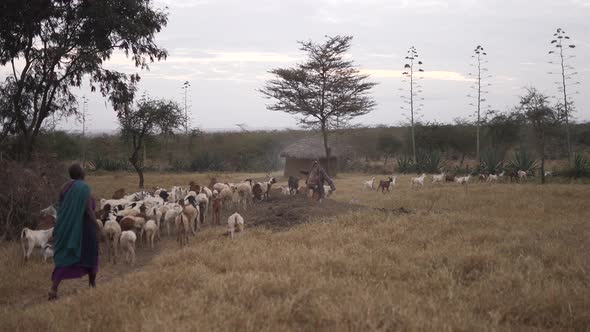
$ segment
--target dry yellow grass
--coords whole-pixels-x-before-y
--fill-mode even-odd
[[[588,206],[590,187],[582,185],[471,185],[467,188],[455,185],[431,186],[416,190],[410,189],[408,177],[402,177],[397,188],[388,195],[361,191],[362,176],[344,175],[337,180],[336,200],[348,201],[354,197],[363,204],[379,208],[407,208],[413,211],[411,215],[395,216],[381,212],[365,213],[354,212],[300,226],[285,232],[274,233],[263,229],[249,229],[232,242],[221,236],[222,228],[209,228],[194,238],[185,250],[170,245],[143,268],[101,284],[94,291],[81,287],[77,294],[65,297],[56,303],[40,302],[25,306],[18,300],[20,295],[38,292],[42,298],[47,288],[51,267],[35,263],[22,268],[15,246],[0,247],[0,329],[7,330],[251,330],[471,330],[589,329],[590,323],[590,213]],[[97,193],[109,193],[120,186],[131,188],[136,179],[131,175],[118,176],[116,185],[111,175],[89,178]],[[192,179],[191,175],[148,176],[148,184],[170,185]]]

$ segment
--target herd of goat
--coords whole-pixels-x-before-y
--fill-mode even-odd
[[[166,230],[167,235],[171,235],[171,226],[175,229],[177,241],[181,247],[186,245],[191,235],[196,235],[202,224],[207,223],[207,216],[211,214],[212,224],[221,224],[220,217],[223,208],[246,209],[255,201],[267,199],[273,184],[277,182],[275,178],[269,175],[267,181],[258,182],[248,179],[238,183],[222,183],[213,178],[209,186],[201,186],[192,181],[188,187],[175,186],[170,189],[157,188],[152,192],[142,191],[125,196],[125,189],[116,190],[110,199],[101,199],[96,214],[97,230],[102,244],[100,248],[106,251],[107,260],[115,265],[120,255],[124,255],[126,262],[132,265],[135,261],[136,245],[146,244],[153,249],[156,241],[160,239],[161,230]],[[45,261],[53,256],[52,239],[53,230],[57,217],[56,209],[52,206],[41,211],[40,223],[35,231],[25,227],[21,233],[21,243],[25,261],[29,259],[34,248],[40,248]],[[227,220],[228,229],[227,234],[232,240],[235,233],[244,231],[244,218],[236,211]]]
[[[258,182],[248,179],[238,183],[222,183],[213,178],[208,186],[201,186],[192,181],[188,187],[175,186],[170,189],[157,188],[152,192],[142,191],[125,196],[125,189],[118,189],[110,199],[101,199],[96,216],[98,233],[108,261],[116,264],[119,254],[124,254],[126,263],[134,264],[136,244],[145,244],[153,249],[163,229],[169,237],[173,226],[176,233],[176,239],[181,247],[186,245],[191,235],[196,235],[202,224],[207,223],[207,215],[211,216],[212,224],[221,224],[220,217],[223,208],[230,212],[247,209],[253,202],[268,199],[273,184],[277,183],[276,179],[268,174],[268,181]],[[51,244],[53,229],[57,216],[55,208],[51,206],[41,212],[40,222],[37,231],[25,227],[21,233],[21,241],[25,262],[31,255],[35,247],[40,248],[45,261],[54,255]],[[493,183],[506,179],[514,181],[526,180],[530,173],[523,171],[515,171],[496,174],[481,174],[476,178],[481,182]],[[363,189],[388,192],[396,186],[397,176],[391,176],[386,180],[381,180],[377,183],[375,177],[363,183]],[[469,175],[460,177],[444,173],[432,176],[432,183],[449,183],[467,184],[476,177]],[[235,233],[244,231],[244,218],[236,211],[228,219],[228,236],[233,239]],[[300,187],[298,178],[289,177],[287,185],[276,189],[284,195],[292,195],[306,191]],[[426,179],[426,174],[411,178],[411,187],[423,187]],[[325,186],[325,192],[328,197],[332,192],[330,186]]]
[[[517,171],[503,172],[499,174],[490,174],[482,173],[477,176],[478,181],[481,183],[493,183],[508,179],[512,182],[517,182],[528,179],[530,173],[522,170]],[[396,184],[397,180],[397,176],[391,176],[386,180],[381,180],[377,184],[375,176],[363,183],[363,189],[376,190],[384,193],[390,191]],[[433,183],[449,183],[468,184],[472,178],[476,178],[470,174],[466,176],[457,176],[445,173],[431,175]],[[412,187],[423,187],[427,176],[424,172],[420,177],[412,177],[410,183]],[[545,176],[551,176],[553,172],[546,172]]]

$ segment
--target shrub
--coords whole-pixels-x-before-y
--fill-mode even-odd
[[[475,169],[471,167],[468,165],[456,165],[458,166],[454,166],[450,171],[450,173],[456,175],[456,176],[467,175],[474,175],[477,173],[477,169]]]
[[[480,173],[486,172],[490,174],[498,174],[502,172],[504,165],[504,163],[498,152],[492,150],[488,150],[483,153],[481,157],[479,168]]]
[[[127,160],[118,160],[100,157],[97,157],[93,162],[96,168],[96,170],[100,170],[113,172],[120,171],[133,171],[132,167]]]
[[[397,172],[405,174],[412,173],[416,171],[416,168],[414,163],[411,157],[407,156],[402,156],[397,159]]]
[[[40,210],[54,204],[61,184],[68,179],[64,176],[65,168],[61,164],[54,161],[50,161],[46,159],[26,164],[6,161],[0,162],[0,185],[3,189],[0,193],[0,239],[8,240],[17,238],[23,227],[36,228],[37,218]]]
[[[581,154],[577,153],[574,156],[574,163],[570,168],[563,172],[563,175],[567,177],[574,178],[590,177],[590,160]]]
[[[446,163],[442,160],[442,153],[435,151],[425,152],[427,151],[422,151],[417,154],[417,161],[415,167],[415,171],[419,173],[439,173]]]
[[[223,163],[223,159],[219,156],[206,152],[201,154],[200,154],[194,159],[190,162],[188,171],[189,170],[193,172],[214,171],[223,171],[225,168]]]
[[[534,159],[529,156],[526,150],[522,150],[520,151],[514,152],[512,159],[508,162],[505,168],[511,171],[517,171],[521,170],[524,171],[532,173],[530,174],[535,174],[535,172],[539,167],[537,160]]]

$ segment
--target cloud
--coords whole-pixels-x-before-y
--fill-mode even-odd
[[[426,79],[436,80],[451,81],[472,81],[464,75],[458,72],[448,71],[427,71],[420,74],[420,76]],[[361,73],[369,75],[375,78],[383,78],[387,79],[396,78],[400,78],[404,77],[403,71],[398,70],[376,69],[360,69]]]
[[[249,62],[272,63],[277,63],[294,62],[298,59],[283,54],[263,52],[238,52],[216,51],[204,51],[208,56],[204,57],[186,56],[176,56],[173,54],[168,58],[166,62],[171,63],[214,63],[219,62],[224,63],[238,63]]]
[[[584,7],[590,7],[590,0],[572,0],[572,2],[575,6],[576,5]]]

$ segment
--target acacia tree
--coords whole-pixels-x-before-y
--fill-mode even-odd
[[[117,114],[121,130],[122,136],[132,142],[132,152],[129,161],[137,172],[139,179],[139,188],[144,188],[144,179],[143,170],[144,166],[140,159],[140,152],[144,146],[146,139],[154,135],[161,134],[170,134],[175,130],[183,127],[185,119],[184,118],[183,109],[176,102],[167,100],[154,100],[144,96],[137,104],[135,108],[131,106],[122,107],[117,110]]]
[[[468,73],[473,78],[475,83],[472,87],[475,91],[475,95],[468,95],[468,97],[472,97],[476,99],[475,104],[469,104],[476,107],[476,159],[480,161],[480,138],[482,114],[482,103],[486,102],[485,96],[488,92],[486,89],[490,84],[484,81],[491,76],[485,74],[489,70],[485,67],[487,54],[482,46],[478,45],[474,50],[472,57],[476,63],[471,64],[475,69],[474,73]]]
[[[546,134],[547,129],[560,123],[561,118],[559,112],[557,111],[549,105],[549,97],[544,95],[536,90],[535,88],[527,88],[527,94],[521,98],[517,111],[522,118],[531,125],[535,135],[536,145],[538,153],[541,158],[541,180],[544,185],[545,182],[545,156]]]
[[[299,42],[301,51],[306,53],[307,59],[303,63],[291,68],[278,68],[270,71],[274,78],[266,82],[265,86],[259,90],[266,98],[274,100],[274,104],[266,105],[270,111],[280,111],[299,116],[298,123],[304,127],[321,130],[326,156],[328,163],[331,155],[329,141],[330,130],[348,123],[354,118],[368,113],[373,110],[376,104],[369,94],[370,90],[377,84],[368,81],[368,75],[361,74],[352,60],[348,60],[345,56],[351,46],[352,36],[337,36],[329,37],[324,43],[319,44],[312,41],[306,42]]]
[[[157,46],[154,37],[167,23],[167,14],[153,7],[153,0],[101,1],[69,0],[3,0],[0,4],[0,66],[8,66],[11,72],[2,84],[2,90],[10,92],[0,97],[7,99],[10,107],[2,109],[3,134],[17,137],[13,151],[17,157],[28,159],[33,151],[36,139],[46,119],[55,114],[71,115],[78,112],[76,98],[71,91],[71,87],[80,87],[84,79],[89,79],[92,91],[99,90],[105,96],[114,92],[119,95],[129,95],[129,88],[139,80],[138,74],[128,75],[112,70],[105,69],[103,65],[116,51],[120,51],[132,59],[136,66],[143,69],[148,67],[148,62],[164,59],[168,53]],[[116,102],[117,96],[111,96],[111,100]]]
[[[420,103],[415,103],[425,100],[418,95],[422,92],[422,87],[418,82],[423,78],[418,74],[424,72],[422,68],[423,63],[420,59],[416,48],[413,46],[408,50],[406,58],[405,56],[406,63],[404,64],[403,81],[408,84],[408,89],[407,91],[408,95],[402,95],[401,97],[406,106],[400,107],[410,113],[409,114],[411,129],[412,151],[413,157],[413,161],[416,162],[416,150],[415,127],[415,123],[417,119],[417,116],[423,105]]]
[[[560,76],[560,80],[556,83],[558,86],[558,91],[563,94],[563,100],[559,108],[562,112],[566,131],[566,135],[568,159],[572,163],[572,151],[571,138],[569,124],[573,104],[569,98],[567,87],[580,84],[579,82],[572,82],[577,73],[574,68],[567,62],[576,56],[568,53],[571,49],[576,48],[575,44],[571,43],[570,38],[563,29],[558,28],[554,34],[550,44],[555,48],[548,53],[557,56],[557,62],[550,61],[551,64],[557,64],[559,67],[559,72],[549,74],[556,74]]]

